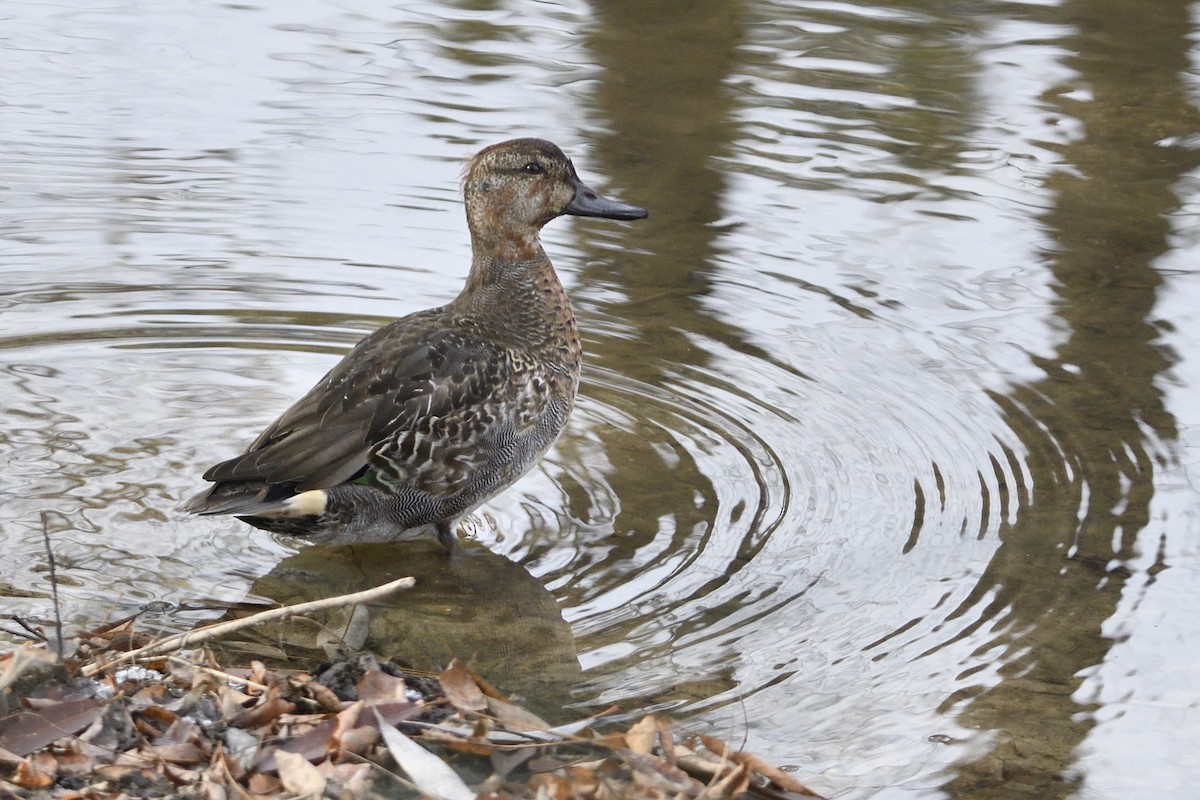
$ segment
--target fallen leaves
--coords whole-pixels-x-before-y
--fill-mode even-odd
[[[255,661],[247,670],[215,671],[206,666],[209,656],[198,651],[189,658],[175,657],[157,664],[159,670],[111,669],[46,687],[43,698],[23,700],[24,709],[0,721],[0,789],[47,790],[73,797],[114,795],[135,784],[147,797],[187,793],[206,798],[265,797],[281,793],[309,797],[367,797],[374,776],[383,774],[371,765],[389,758],[378,728],[412,719],[445,702],[437,698],[406,698],[406,682],[368,658],[356,687],[360,700],[341,700],[311,676],[288,676]]]
[[[379,781],[395,782],[397,768],[421,794],[443,800],[730,800],[746,796],[774,800],[819,796],[788,774],[713,737],[697,734],[679,738],[667,720],[650,714],[621,729],[611,722],[598,732],[606,712],[567,725],[553,726],[508,698],[456,659],[435,679],[377,663],[369,654],[327,666],[315,674],[287,674],[257,661],[242,669],[220,669],[204,650],[165,656],[159,643],[139,643],[143,657],[131,665],[128,651],[114,657],[105,644],[117,641],[130,645],[117,626],[84,637],[92,659],[58,668],[37,692],[13,692],[18,676],[47,661],[27,647],[0,656],[0,694],[13,712],[0,719],[0,796],[31,792],[73,800],[126,796],[186,796],[212,800],[250,800],[279,797],[356,799],[376,796]],[[472,774],[471,785],[449,761]]]
[[[23,711],[6,718],[0,740],[0,748],[19,756],[26,756],[64,737],[81,732],[92,724],[102,714],[103,706],[100,701],[89,698],[80,700],[61,702],[32,711]]]

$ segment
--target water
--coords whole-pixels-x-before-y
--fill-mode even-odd
[[[11,3],[2,7],[0,117],[0,488],[1,584],[6,610],[47,625],[52,619],[42,533],[52,538],[68,627],[129,613],[145,603],[328,593],[414,571],[427,587],[371,620],[372,645],[402,656],[472,653],[524,691],[668,713],[752,748],[832,797],[1187,797],[1200,773],[1196,616],[1187,611],[1200,588],[1198,229],[1197,7],[1185,3],[909,4],[743,2],[555,4],[160,3]],[[313,552],[231,521],[183,518],[175,510],[208,464],[233,454],[365,333],[388,319],[453,297],[465,274],[468,244],[456,187],[462,161],[480,146],[519,134],[549,137],[571,154],[586,181],[652,210],[641,224],[556,220],[544,237],[585,328],[585,389],[568,431],[540,468],[470,521],[476,541],[454,565],[418,546],[368,554]],[[178,631],[201,617],[158,614],[145,626]]]

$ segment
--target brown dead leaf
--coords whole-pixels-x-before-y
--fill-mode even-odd
[[[148,634],[140,632],[127,631],[125,632],[117,632],[107,639],[106,645],[108,649],[114,652],[125,652],[140,649],[151,643],[152,639]]]
[[[376,727],[371,727],[364,719],[364,725],[359,726],[359,721],[362,710],[366,707],[366,702],[359,700],[349,705],[337,715],[335,729],[331,736],[329,747],[331,751],[342,751],[355,754],[362,754],[380,738]]]
[[[708,752],[695,752],[686,747],[681,747],[681,754],[677,760],[679,765],[690,772],[711,778],[721,774],[725,774],[731,762],[746,765],[748,769],[764,778],[783,790],[805,796],[823,797],[783,771],[767,763],[757,756],[743,751],[730,752],[727,744],[714,737],[701,734],[694,737]]]
[[[711,736],[703,734],[697,734],[696,739],[704,745],[704,747],[721,759],[726,760],[731,757],[731,751],[727,744],[721,740]]]
[[[705,789],[704,785],[681,769],[651,754],[640,754],[627,750],[617,750],[619,754],[634,773],[635,782],[650,785],[672,793],[683,792],[695,797]]]
[[[817,797],[821,796],[782,770],[767,763],[757,756],[743,751],[734,755],[735,759],[748,765],[752,770],[783,790],[806,796]]]
[[[336,746],[343,752],[358,755],[362,755],[380,740],[379,729],[365,725],[345,732],[338,738]],[[338,761],[342,760],[339,755]]]
[[[179,744],[144,745],[140,748],[140,752],[150,758],[180,765],[194,765],[208,762],[208,755],[197,745],[189,743],[177,743]]]
[[[46,789],[54,783],[57,767],[57,761],[48,754],[38,754],[40,755],[24,759],[17,767],[11,779],[13,783],[27,789]]]
[[[330,688],[313,679],[308,679],[304,684],[304,689],[323,709],[333,712],[338,712],[344,704]]]
[[[547,722],[522,707],[502,699],[487,697],[486,701],[488,709],[504,727],[513,732],[534,731],[545,731],[551,727]]]
[[[716,797],[731,798],[745,791],[749,787],[750,771],[747,765],[740,763],[730,769],[724,770],[721,778],[707,787],[705,794],[709,797]]]
[[[566,774],[572,787],[575,796],[583,798],[593,798],[600,794],[603,784],[602,779],[595,771],[579,765],[567,767]]]
[[[406,701],[390,701],[379,703],[372,706],[372,710],[380,716],[390,725],[395,725],[400,722],[417,718],[425,709],[425,705],[419,702],[415,703]],[[374,714],[367,720],[367,724],[374,724]]]
[[[450,664],[439,676],[439,681],[446,697],[455,708],[465,712],[480,711],[488,707],[487,700],[483,691],[473,673],[455,658]]]
[[[370,788],[373,765],[366,763],[344,763],[336,764],[325,762],[317,767],[331,785],[327,790],[327,795],[331,795],[341,798],[362,798],[367,796]]]
[[[331,740],[337,724],[335,719],[329,718],[298,735],[288,736],[278,747],[270,748],[264,747],[254,769],[263,772],[276,772],[279,768],[277,756],[284,752],[300,756],[311,761],[324,759],[329,752]]]
[[[655,741],[658,737],[659,731],[658,719],[653,715],[646,715],[638,722],[633,725],[624,735],[627,747],[635,753],[646,754],[653,752]]]
[[[162,731],[153,727],[152,725],[145,721],[135,717],[133,720],[134,728],[143,736],[149,739],[153,739],[159,737]]]
[[[226,782],[223,776],[211,769],[202,773],[200,784],[201,797],[205,800],[229,800],[229,794],[226,788]]]
[[[78,751],[79,742],[73,741],[70,747],[55,753],[57,764],[57,773],[61,776],[77,776],[89,774],[95,767],[95,758]]]
[[[22,757],[34,752],[59,739],[75,734],[91,725],[101,715],[103,707],[98,701],[90,699],[61,702],[35,711],[22,711],[8,718],[0,731],[0,747]]]
[[[160,705],[155,704],[144,707],[137,712],[138,716],[150,722],[159,728],[165,730],[178,720],[178,716]],[[158,685],[165,690],[163,683]]]
[[[573,792],[572,784],[564,776],[552,774],[533,775],[529,783],[536,791],[539,800],[543,798],[547,800],[570,800]]]
[[[616,733],[600,736],[595,736],[587,741],[597,747],[612,750],[628,747],[627,745],[624,734]]]
[[[674,763],[676,759],[673,727],[670,721],[664,718],[658,718],[659,743],[662,753],[664,759],[670,763]]]
[[[722,763],[715,759],[709,754],[697,754],[685,746],[679,746],[676,750],[675,763],[690,774],[708,780],[713,778],[721,772]]]
[[[483,739],[473,740],[464,739],[458,732],[449,732],[436,727],[423,729],[420,738],[424,741],[435,742],[451,752],[486,757],[495,752],[495,746]]]
[[[196,743],[200,738],[200,728],[196,723],[189,720],[177,717],[166,730],[158,743],[178,743],[189,742]]]
[[[118,763],[98,766],[95,772],[108,780],[115,781],[123,779],[132,774],[144,771],[140,763]]]
[[[151,683],[139,688],[132,696],[133,703],[136,708],[154,707],[163,700],[166,694],[167,688],[165,683]]]
[[[244,693],[227,685],[213,687],[218,701],[220,717],[226,720],[232,720],[247,707],[255,702],[255,697]],[[192,695],[198,694],[201,690],[193,687]]]
[[[278,677],[269,671],[264,663],[257,660],[251,661],[251,669],[248,678],[255,683],[269,686],[278,683]]]
[[[243,798],[250,797],[238,782],[245,776],[245,771],[242,767],[237,757],[229,754],[222,749],[218,749],[212,758],[208,768],[209,773],[219,778],[224,784],[233,788],[236,794]]]
[[[356,690],[359,698],[369,704],[386,701],[406,700],[407,684],[403,678],[390,675],[377,667],[372,667],[363,674],[356,684]]]
[[[349,704],[336,715],[336,726],[334,734],[335,739],[341,735],[341,734],[358,726],[358,722],[362,711],[366,705],[365,701],[360,700]]]
[[[276,795],[283,786],[277,776],[259,772],[251,775],[247,783],[247,787],[251,793],[259,795]]]
[[[273,722],[284,714],[291,714],[295,709],[295,704],[280,697],[281,689],[279,685],[273,685],[257,704],[234,715],[229,724],[244,728],[256,728]]]
[[[326,779],[317,768],[301,755],[284,751],[277,751],[275,756],[279,771],[279,778],[284,788],[288,791],[307,798],[318,798],[323,795],[326,785]]]
[[[202,774],[201,770],[196,770],[165,763],[158,765],[162,776],[171,782],[174,786],[184,786],[200,782]]]

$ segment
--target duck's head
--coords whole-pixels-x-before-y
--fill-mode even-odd
[[[583,183],[578,177],[570,159],[553,143],[541,139],[525,138],[506,141],[485,148],[469,161],[464,172],[463,188],[470,225],[477,232],[501,229],[540,228],[554,218],[564,214],[626,220],[642,219],[648,215],[644,209],[603,197]]]

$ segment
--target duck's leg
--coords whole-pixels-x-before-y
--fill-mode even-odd
[[[455,531],[457,520],[444,520],[436,523],[437,538],[447,552],[452,554],[456,552],[457,546],[457,537]]]

